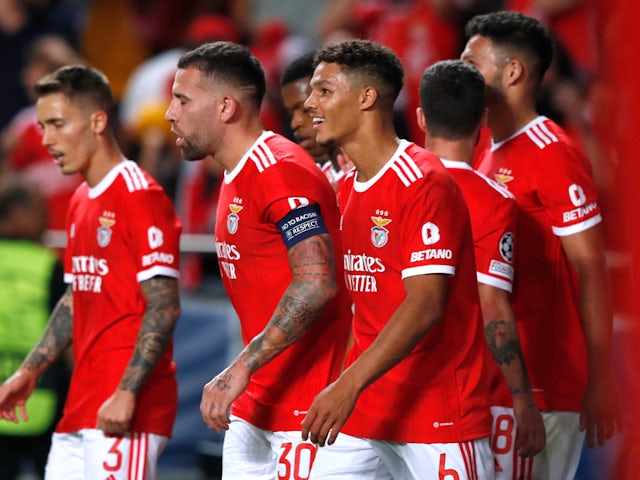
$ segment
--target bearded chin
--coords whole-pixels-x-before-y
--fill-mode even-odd
[[[192,144],[185,142],[182,148],[182,156],[185,160],[192,161],[201,160],[208,155],[207,153],[197,148]]]
[[[332,138],[324,139],[318,139],[316,136],[316,143],[320,146],[326,149],[330,147],[335,146],[334,140]]]

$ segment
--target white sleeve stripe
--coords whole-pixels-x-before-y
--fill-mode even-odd
[[[249,158],[253,161],[256,166],[256,167],[260,173],[264,171],[264,168],[259,158],[257,158],[252,152],[249,156]]]
[[[74,280],[74,274],[70,273],[64,273],[64,283],[68,284],[72,284]]]
[[[565,227],[560,227],[552,226],[552,230],[555,235],[560,236],[566,236],[581,232],[586,230],[598,224],[602,221],[601,213],[595,216],[577,224],[572,225]]]
[[[551,138],[552,142],[557,142],[559,141],[556,135],[551,132],[543,121],[539,124],[539,128],[544,131],[546,135],[550,138]]]
[[[179,271],[174,268],[158,265],[142,271],[137,272],[137,278],[138,282],[141,282],[147,280],[156,276],[165,276],[175,278],[179,278]]]
[[[394,162],[391,166],[391,167],[396,173],[398,177],[405,186],[408,187],[411,183],[406,177],[396,163]]]
[[[147,189],[149,185],[141,170],[136,164],[129,163],[120,171],[127,185],[128,191],[131,192],[138,190]]]
[[[539,138],[547,145],[551,143],[552,143],[551,139],[542,131],[539,124],[533,126],[532,129],[538,137]]]
[[[133,183],[136,190],[140,190],[142,186],[138,175],[136,175],[137,172],[129,167],[128,166],[125,170],[125,171],[130,177]]]
[[[266,144],[265,142],[261,142],[259,145],[260,149],[261,149],[268,159],[269,164],[272,165],[276,163],[276,159],[273,153],[270,149]]]
[[[149,184],[143,173],[141,169],[136,165],[135,167],[137,173],[144,188],[147,189],[149,186]]]
[[[425,266],[413,267],[407,268],[402,270],[402,279],[404,279],[413,276],[431,274],[442,274],[455,275],[455,267],[448,265],[423,265]]]
[[[270,164],[268,159],[260,149],[256,148],[257,149],[254,149],[253,155],[259,160],[263,168],[268,168]]]
[[[416,181],[416,177],[412,171],[408,168],[406,162],[402,161],[404,159],[400,158],[395,163],[402,171],[404,175],[408,178],[408,180],[412,183]]]
[[[122,176],[124,179],[126,183],[129,192],[131,192],[135,190],[135,188],[132,180],[127,170],[123,168],[121,171]]]
[[[412,170],[416,178],[420,178],[424,177],[422,172],[416,164],[414,160],[405,152],[403,152],[400,156],[400,158],[407,166],[409,168]]]
[[[484,274],[476,271],[477,279],[478,283],[489,285],[506,291],[510,293],[512,292],[512,283],[504,280],[498,279],[490,275]]]

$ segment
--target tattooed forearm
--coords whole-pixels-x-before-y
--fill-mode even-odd
[[[142,290],[147,302],[147,308],[143,317],[133,357],[125,371],[119,386],[120,389],[137,393],[143,385],[161,358],[171,340],[180,311],[178,280],[167,277],[155,277],[141,283]]]
[[[504,371],[507,368],[517,369],[521,372],[522,384],[518,385],[509,384],[509,388],[512,394],[529,392],[530,388],[528,376],[518,337],[516,325],[502,320],[491,320],[485,327],[485,337],[490,350],[499,367]]]
[[[47,327],[40,341],[32,350],[24,361],[22,367],[30,371],[41,373],[65,350],[71,345],[72,341],[73,311],[73,299],[72,288],[70,285],[58,302],[52,313]]]
[[[252,340],[243,353],[244,361],[252,373],[267,363],[302,336],[313,325],[326,305],[337,294],[337,284],[335,278],[335,263],[331,238],[327,235],[320,235],[302,241],[289,250],[289,263],[293,276],[293,280],[283,295],[269,323],[263,332]]]

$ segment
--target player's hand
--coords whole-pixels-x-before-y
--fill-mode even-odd
[[[97,428],[105,432],[105,434],[120,435],[127,433],[131,426],[136,406],[136,395],[132,392],[117,389],[108,399],[104,401],[98,411],[97,418]]]
[[[302,422],[302,438],[322,447],[326,444],[331,445],[335,442],[337,435],[352,412],[358,397],[358,392],[347,382],[339,379],[328,386],[314,398],[305,418]]]
[[[228,430],[230,422],[229,412],[231,405],[235,399],[239,397],[246,388],[249,382],[250,377],[248,372],[241,368],[237,368],[231,365],[204,386],[200,407],[200,410],[204,421],[208,427],[215,430],[220,433],[223,430]]]
[[[596,444],[601,446],[617,432],[622,430],[622,425],[618,407],[618,390],[613,380],[612,372],[599,373],[591,375],[583,398],[582,411],[580,417],[580,431],[586,431],[586,438],[588,446],[592,449]]]
[[[534,399],[533,394],[529,393],[527,394],[518,394],[513,396],[514,406],[514,413],[517,424],[517,439],[515,447],[520,457],[531,457],[543,450],[546,444],[546,437],[544,421]]]
[[[14,423],[19,423],[21,417],[23,422],[28,420],[26,408],[26,402],[34,389],[38,377],[34,373],[21,369],[17,371],[0,386],[0,418],[10,421]]]

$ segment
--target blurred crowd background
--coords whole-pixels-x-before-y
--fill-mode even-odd
[[[406,71],[405,88],[396,104],[398,135],[421,144],[423,139],[415,121],[419,80],[425,67],[439,60],[458,57],[464,44],[463,25],[475,14],[502,9],[517,10],[537,18],[549,27],[558,45],[554,64],[546,76],[539,102],[540,112],[556,120],[584,147],[592,163],[603,206],[609,264],[614,282],[616,321],[617,362],[625,420],[629,426],[622,437],[602,452],[584,456],[583,478],[638,478],[636,460],[640,460],[640,440],[633,430],[640,412],[636,369],[638,365],[636,316],[639,311],[637,281],[640,227],[635,215],[639,210],[640,170],[636,140],[640,128],[640,72],[636,66],[640,35],[635,31],[640,5],[633,0],[0,0],[0,178],[19,176],[35,184],[47,201],[49,238],[64,228],[66,204],[81,178],[62,176],[41,144],[31,89],[39,77],[63,65],[82,62],[100,69],[109,77],[118,105],[118,136],[126,155],[149,171],[170,194],[182,219],[185,234],[212,234],[221,172],[214,162],[182,162],[164,116],[178,57],[187,49],[206,41],[228,40],[248,45],[263,65],[269,82],[262,112],[265,128],[289,135],[288,119],[280,97],[279,78],[285,66],[296,57],[327,42],[348,38],[371,38],[393,48],[402,59]],[[184,251],[182,286],[195,311],[205,319],[207,308],[195,303],[209,295],[222,299],[213,249],[191,246]],[[176,430],[186,428],[178,419]]]

